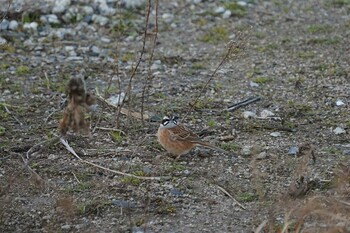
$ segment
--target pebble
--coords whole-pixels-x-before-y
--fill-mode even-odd
[[[54,160],[58,158],[58,156],[54,154],[50,154],[48,157],[49,160]]]
[[[237,5],[245,7],[248,5],[246,1],[237,1]]]
[[[134,226],[133,225],[132,230],[131,232],[134,233],[145,233],[145,231],[143,229],[145,228],[141,227]]]
[[[226,11],[224,7],[220,6],[221,7],[216,8],[214,12],[218,14],[221,14],[225,12]]]
[[[342,154],[345,155],[350,155],[350,150],[346,149],[347,150],[343,150]]]
[[[114,9],[108,6],[106,2],[104,1],[100,1],[100,4],[98,8],[100,14],[104,16],[111,16],[115,14],[116,13],[116,9]]]
[[[250,86],[253,87],[259,87],[259,84],[252,81],[250,81]],[[233,38],[232,37],[232,39],[233,39]]]
[[[13,31],[17,30],[19,24],[18,23],[16,20],[11,20],[8,27],[10,31],[11,30]]]
[[[105,26],[109,21],[110,20],[106,17],[99,15],[93,14],[92,17],[92,21],[95,23],[99,24],[101,26]]]
[[[333,131],[336,135],[341,134],[347,133],[346,132],[343,128],[339,127],[336,127]]]
[[[36,32],[38,27],[38,23],[36,22],[32,22],[30,23],[25,23],[23,26],[23,28],[24,30]]]
[[[92,53],[90,54],[93,56],[98,56],[101,52],[101,51],[97,46],[93,45],[90,50],[91,50]]]
[[[94,13],[94,9],[90,6],[84,6],[82,9],[86,16],[87,15],[92,15]]]
[[[174,188],[170,190],[171,195],[179,197],[184,195],[184,193],[179,190],[180,189]]]
[[[127,8],[136,8],[140,7],[144,4],[144,0],[123,0],[121,1],[123,5]]]
[[[9,26],[9,21],[5,19],[0,23],[0,30],[7,30]]]
[[[0,45],[3,45],[7,43],[7,40],[2,37],[0,37]]]
[[[107,102],[111,104],[116,106],[120,104],[123,100],[125,96],[125,93],[121,92],[123,93],[117,94],[119,95],[112,96],[107,99]]]
[[[337,100],[336,103],[337,106],[341,106],[345,104],[342,100]]]
[[[269,135],[275,137],[280,137],[281,135],[281,133],[279,132],[273,132]]]
[[[119,206],[117,207],[128,208],[136,208],[136,205],[134,203],[130,203],[129,201],[117,199],[114,199],[110,202],[114,205]]]
[[[244,111],[242,114],[245,119],[251,118],[255,118],[256,116],[256,114],[254,112],[250,111]]]
[[[170,13],[164,13],[162,16],[162,18],[165,22],[169,24],[172,23],[173,19],[174,19],[174,15]]]
[[[292,146],[288,151],[288,155],[297,155],[299,151],[299,147],[297,146]]]
[[[72,226],[68,224],[66,225],[61,226],[61,229],[64,230],[69,230],[71,227]]]
[[[256,156],[256,159],[263,159],[267,158],[267,152],[264,151],[260,153]]]
[[[251,153],[251,146],[244,146],[242,149],[242,154],[243,156],[247,156],[251,155],[252,151]]]
[[[47,15],[43,15],[40,17],[40,21],[44,23],[55,24],[59,24],[60,22],[58,18],[55,14],[51,14]]]
[[[161,61],[160,60],[156,60],[156,62],[155,60],[150,69],[153,70],[157,70],[162,68]]]
[[[266,119],[267,118],[276,115],[274,113],[270,111],[265,109],[266,110],[264,110],[260,113],[260,117],[264,119]]]
[[[222,16],[222,18],[227,19],[231,17],[232,13],[230,10],[226,10]]]
[[[53,13],[62,13],[68,9],[68,8],[71,4],[71,0],[62,0],[58,1],[55,1],[55,5],[52,10]]]

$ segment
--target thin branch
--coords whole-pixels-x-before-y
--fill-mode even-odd
[[[128,88],[127,86],[127,91],[121,103],[118,107],[117,118],[116,117],[117,126],[117,128],[119,124],[119,120],[122,108],[123,108],[125,100],[126,100],[127,96],[129,96],[129,105],[128,107],[130,108],[131,95],[132,83],[133,79],[140,64],[142,59],[145,52],[146,41],[148,29],[148,25],[151,8],[151,5],[149,1],[147,8],[146,18],[143,41],[142,43],[142,47],[140,56],[135,66],[129,79]]]
[[[250,98],[249,98],[245,100],[234,104],[229,106],[226,110],[225,110],[223,111],[234,111],[241,107],[248,105],[257,101],[261,100],[261,98],[259,97],[252,97]]]
[[[13,1],[14,0],[9,0],[8,2],[8,6],[6,11],[5,12],[3,16],[0,20],[0,23],[3,22],[3,21],[7,16]]]
[[[112,128],[100,127],[95,127],[95,129],[109,131],[116,131],[121,133],[125,135],[127,134],[125,132],[121,130],[116,128]]]
[[[239,32],[238,37],[236,42],[232,40],[228,43],[228,47],[227,51],[220,62],[217,66],[213,73],[212,73],[207,81],[198,94],[198,95],[195,99],[191,104],[189,109],[183,118],[183,122],[184,121],[188,115],[193,109],[199,99],[207,88],[209,84],[213,79],[218,71],[230,58],[234,57],[243,50],[244,50],[246,44],[247,36],[245,35],[241,32]]]
[[[14,116],[14,113],[13,115],[9,109],[8,109],[6,105],[3,105],[7,113],[12,116],[13,119],[14,117],[15,121],[17,121],[20,125],[21,126],[24,124],[22,122],[18,120],[18,118]]]
[[[155,29],[153,35],[154,35],[153,44],[151,50],[150,56],[148,64],[148,68],[147,77],[142,91],[141,104],[141,118],[143,125],[144,123],[144,108],[145,96],[149,89],[149,85],[151,84],[152,79],[151,70],[151,66],[153,61],[154,53],[156,45],[158,34],[158,8],[159,4],[158,0],[155,0],[156,8],[155,13],[156,11],[155,25]],[[149,6],[151,2],[150,0],[149,0]]]
[[[230,194],[223,188],[218,185],[216,185],[219,190],[228,196],[240,207],[245,210],[246,208],[241,204]]]
[[[61,137],[60,140],[61,143],[65,146],[68,151],[74,155],[77,159],[83,163],[89,164],[90,165],[107,171],[120,175],[136,178],[142,180],[167,180],[172,178],[170,177],[147,177],[139,176],[131,174],[118,171],[107,168],[96,164],[82,159],[77,155],[73,148],[69,145],[67,141]]]
[[[254,233],[260,233],[265,226],[268,222],[268,220],[264,220],[255,230]]]

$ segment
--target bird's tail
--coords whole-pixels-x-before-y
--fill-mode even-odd
[[[227,153],[228,152],[216,146],[210,144],[206,142],[200,141],[195,142],[199,145],[201,145],[201,146],[213,149],[223,153]]]

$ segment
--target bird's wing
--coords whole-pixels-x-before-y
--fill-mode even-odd
[[[173,140],[182,140],[191,141],[195,141],[199,140],[199,139],[198,135],[195,134],[188,130],[185,126],[181,125],[177,125],[176,127],[168,129],[170,130],[171,136]]]

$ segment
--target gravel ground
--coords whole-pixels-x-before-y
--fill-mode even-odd
[[[220,1],[202,0],[160,1],[158,9],[152,1],[147,27],[147,36],[144,40],[148,2],[105,0],[74,1],[66,0],[13,1],[7,12],[8,1],[0,0],[2,14],[8,13],[0,25],[0,204],[0,232],[255,232],[350,232],[350,170],[349,166],[350,146],[349,142],[350,2],[346,0],[296,1],[283,0],[265,1]],[[87,89],[99,98],[92,112],[88,114],[91,121],[91,138],[70,133],[67,140],[83,161],[76,158],[58,141],[58,121],[62,117],[66,99],[65,89],[69,78],[81,75],[86,78]],[[161,148],[155,136],[160,120],[164,115],[178,115],[189,128],[201,135],[203,139],[226,150],[226,154],[198,148],[176,161]],[[132,90],[124,106],[137,113],[142,112],[142,95],[145,85],[144,112],[149,118],[143,124],[137,115],[117,117],[116,109],[107,103],[127,92],[130,77],[139,60],[140,63],[131,82]],[[87,163],[93,163],[110,169],[143,177],[167,177],[160,180],[147,180],[120,175]],[[229,49],[230,41],[245,48],[232,55],[215,71]],[[229,112],[228,106],[258,96],[259,100]],[[198,101],[194,101],[204,87],[204,91]],[[206,82],[214,74],[207,87]]]

